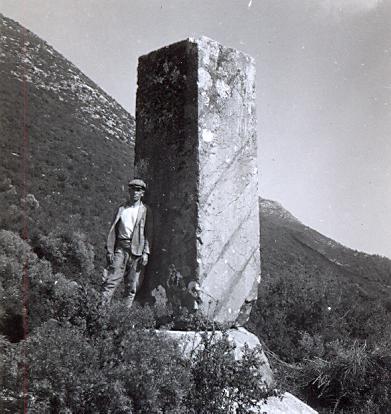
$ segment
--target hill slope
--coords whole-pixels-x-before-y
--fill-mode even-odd
[[[40,207],[31,213],[30,232],[46,232],[61,224],[67,226],[71,215],[74,221],[94,239],[102,243],[113,208],[111,204],[116,204],[122,196],[124,177],[130,176],[133,162],[134,119],[116,102],[68,61],[45,42],[12,20],[0,15],[0,102],[0,170],[2,213],[2,227],[10,226],[10,218],[16,221],[22,215],[21,206],[18,202],[24,191],[34,195]],[[23,121],[24,115],[26,120],[28,147],[24,143]],[[27,169],[27,184],[23,184],[23,168]],[[27,162],[22,161],[25,149],[28,154]],[[7,210],[7,204],[13,208]]]
[[[288,271],[295,272],[301,271],[309,273],[318,274],[322,277],[334,276],[361,291],[364,296],[389,298],[391,290],[391,261],[387,258],[376,255],[370,255],[350,249],[325,236],[305,225],[295,218],[277,202],[260,199],[262,267],[264,277],[268,277]]]
[[[105,234],[114,207],[124,196],[123,183],[133,170],[134,118],[69,62],[46,43],[11,20],[0,15],[1,32],[0,83],[1,112],[0,117],[1,177],[4,177],[0,190],[2,209],[2,227],[20,226],[22,188],[23,116],[23,79],[26,79],[29,148],[27,192],[33,194],[35,201],[29,210],[31,236],[38,232],[47,233],[58,226],[84,231],[95,248],[98,257],[102,257]],[[388,258],[356,252],[343,246],[302,224],[276,202],[260,200],[262,266],[264,279],[287,273],[304,272],[326,278],[332,275],[345,282],[347,290],[353,286],[368,297],[389,297],[391,281],[391,262]],[[22,49],[23,41],[27,50]]]

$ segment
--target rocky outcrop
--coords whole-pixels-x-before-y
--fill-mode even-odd
[[[291,394],[286,392],[280,397],[272,397],[268,398],[266,402],[259,403],[259,406],[252,411],[255,414],[317,414],[317,411],[316,411]]]
[[[231,329],[227,331],[227,337],[234,347],[234,351],[235,359],[238,360],[242,357],[245,344],[251,349],[259,349],[260,358],[263,363],[261,366],[263,382],[269,387],[273,387],[273,375],[269,364],[267,358],[262,350],[262,346],[258,338],[253,334],[242,327],[237,329]],[[307,405],[289,393],[285,393],[280,397],[269,397],[266,402],[261,402],[253,408],[252,413],[257,414],[316,414],[317,412]],[[158,333],[171,339],[177,342],[180,349],[187,358],[202,345],[202,332],[186,331],[169,331],[159,330]],[[222,331],[213,332],[214,338],[219,339],[222,337]]]
[[[258,348],[260,353],[259,354],[262,363],[262,376],[265,383],[270,387],[273,383],[273,377],[271,369],[258,338],[244,328],[240,328],[236,329],[230,329],[226,331],[227,339],[231,342],[234,347],[234,355],[236,360],[240,360],[242,357],[245,344],[252,350]],[[178,344],[180,349],[187,358],[202,345],[202,336],[205,332],[185,331],[170,331],[160,330],[158,333],[176,341]],[[208,332],[208,335],[212,335],[217,340],[222,338],[223,334],[220,330],[213,332]]]

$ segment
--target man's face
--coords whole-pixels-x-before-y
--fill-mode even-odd
[[[130,200],[133,202],[137,202],[137,201],[141,200],[144,194],[144,190],[142,189],[143,188],[130,186],[129,189]]]

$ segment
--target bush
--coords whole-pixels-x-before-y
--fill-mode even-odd
[[[321,279],[314,278],[305,273],[279,276],[273,278],[265,279],[259,294],[260,296],[251,314],[252,330],[262,333],[262,337],[270,349],[289,362],[299,361],[308,356],[304,348],[299,345],[304,332],[308,332],[312,335],[325,333],[325,329],[331,332],[333,320],[336,316],[336,308],[340,307],[338,294],[340,290],[337,281],[327,284]],[[334,331],[331,336],[336,335]]]
[[[61,323],[52,319],[37,328],[29,338],[15,345],[9,344],[5,354],[6,382],[4,386],[9,407],[6,412],[13,413],[21,403],[20,386],[20,366],[28,365],[29,379],[28,407],[30,413],[63,412],[100,413],[151,413],[174,412],[179,407],[188,387],[189,375],[175,345],[160,338],[153,331],[132,327],[132,320],[126,310],[118,306],[107,315],[101,317],[100,324],[107,329],[95,332],[92,336],[86,335],[85,325],[77,326],[67,323]],[[27,349],[25,360],[23,349]]]
[[[19,340],[24,334],[22,325],[23,313],[23,305],[27,303],[28,299],[31,294],[30,284],[32,279],[38,278],[41,273],[49,270],[50,266],[47,262],[41,262],[31,250],[30,246],[16,234],[11,231],[1,230],[0,235],[0,289],[2,293],[2,299],[0,309],[0,334],[6,335],[12,340]]]
[[[17,364],[28,364],[29,377],[28,411],[32,413],[73,412],[97,413],[102,412],[129,412],[132,406],[131,400],[126,399],[126,394],[121,392],[121,384],[109,381],[104,372],[98,369],[99,365],[99,353],[83,335],[75,327],[64,327],[54,322],[44,324],[26,341],[20,342],[14,352]],[[8,399],[14,402],[9,409],[9,413],[17,412],[16,407],[20,406],[20,389],[12,387],[18,379],[8,374],[7,379]],[[25,346],[28,350],[26,360],[24,360],[22,350]],[[7,372],[13,374],[14,370],[8,369]]]
[[[390,364],[391,356],[389,351],[391,342],[391,312],[381,300],[368,297],[353,289],[344,295],[341,282],[330,277],[324,278],[313,277],[303,274],[287,274],[266,279],[253,317],[257,319],[256,331],[261,332],[268,348],[272,350],[267,354],[273,363],[280,386],[294,393],[311,405],[327,411],[353,413],[365,412],[378,413],[388,412],[391,408],[391,368]]]
[[[187,359],[179,352],[177,344],[155,333],[157,310],[148,306],[142,307],[135,304],[130,311],[120,302],[114,302],[109,309],[100,307],[100,295],[91,282],[93,274],[93,251],[83,235],[71,231],[59,233],[53,231],[47,236],[39,236],[34,240],[35,250],[18,235],[10,231],[0,231],[0,291],[5,299],[0,308],[0,332],[9,338],[0,337],[1,361],[5,374],[2,379],[1,410],[5,413],[15,413],[26,402],[30,413],[152,413],[190,414],[211,412],[218,413],[242,412],[270,394],[262,379],[260,368],[261,361],[257,352],[246,349],[242,361],[235,361],[232,344],[225,337],[217,339],[213,334],[204,336],[202,347],[194,352],[191,359]],[[178,325],[191,322],[196,330],[216,327],[197,315],[182,314],[173,322]],[[7,330],[16,320],[20,331],[18,335],[12,334]],[[28,382],[28,394],[24,396],[23,389]],[[29,331],[27,339],[23,328],[28,325]],[[30,312],[24,315],[23,303]],[[26,291],[20,288],[26,283]],[[163,315],[171,315],[167,309]]]
[[[325,408],[328,412],[359,413],[368,413],[381,414],[389,411],[391,404],[391,355],[388,348],[381,348],[373,349],[364,342],[336,341],[330,344],[326,358],[315,358],[306,360],[294,366],[278,364],[280,374],[296,386],[295,392],[321,410]]]
[[[57,285],[63,284],[72,306],[65,307],[61,314],[61,294],[54,293],[50,305],[52,318],[35,328],[27,339],[14,344],[4,341],[3,364],[6,373],[3,398],[6,402],[4,412],[13,414],[22,403],[21,387],[23,381],[21,367],[28,367],[29,376],[28,409],[31,413],[69,412],[92,413],[208,413],[245,413],[247,408],[270,394],[262,380],[259,354],[246,348],[242,361],[234,361],[233,346],[225,337],[217,340],[210,335],[204,335],[203,346],[195,352],[190,360],[183,357],[174,342],[155,333],[154,309],[134,305],[130,311],[120,303],[114,303],[110,309],[100,309],[98,293],[88,287],[79,287],[69,291],[66,280],[58,279]],[[42,286],[52,283],[46,279]]]
[[[261,370],[262,362],[260,351],[256,349],[252,350],[245,346],[242,360],[235,360],[234,353],[234,347],[225,334],[222,338],[217,338],[212,334],[203,334],[200,348],[195,352],[190,360],[190,369],[192,376],[192,383],[185,403],[190,413],[222,413],[246,413],[258,403],[270,396],[277,394],[269,389],[263,379]]]
[[[0,233],[0,290],[3,296],[0,308],[0,334],[6,335],[13,341],[18,341],[24,336],[23,325],[23,302],[28,310],[25,320],[28,320],[29,329],[32,330],[51,318],[62,320],[76,320],[81,311],[82,303],[86,298],[82,286],[68,279],[63,275],[59,273],[54,274],[50,263],[46,260],[38,258],[27,242],[21,239],[19,235],[3,229]],[[94,298],[93,289],[89,289],[89,294]]]
[[[63,273],[70,278],[76,281],[87,281],[92,285],[96,284],[95,266],[94,262],[95,256],[93,246],[87,240],[86,235],[78,231],[73,231],[69,229],[58,229],[54,230],[47,235],[40,234],[33,239],[34,250],[38,253],[40,257],[44,258],[52,263],[55,271]]]

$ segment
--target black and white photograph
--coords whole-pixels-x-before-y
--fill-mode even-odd
[[[389,414],[391,410],[391,0],[0,0],[0,413],[15,414]]]

